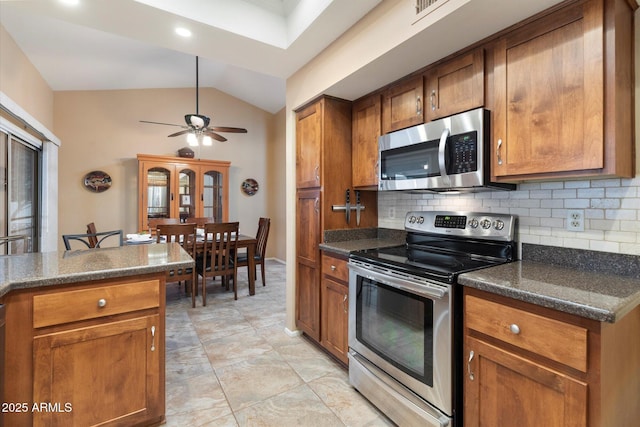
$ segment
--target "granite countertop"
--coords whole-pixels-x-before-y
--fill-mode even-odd
[[[587,318],[612,323],[617,321],[640,304],[640,278],[585,270],[580,268],[554,265],[547,263],[523,260],[462,274],[459,277],[459,284],[482,290]]]
[[[325,243],[319,245],[320,249],[326,251],[348,256],[350,252],[359,250],[380,248],[397,246],[405,243],[405,241],[401,240],[386,238],[371,238],[367,239],[354,240]]]
[[[363,229],[328,230],[324,232],[324,242],[318,246],[321,250],[335,253],[339,255],[347,256],[353,251],[397,246],[406,243],[406,234],[404,230],[400,230],[380,228],[367,228]]]
[[[98,249],[57,252],[32,253],[20,255],[0,256],[0,298],[12,290],[72,283],[116,277],[121,277],[167,271],[172,268],[189,267],[195,265],[193,260],[178,243],[161,244],[127,245],[120,247]]]

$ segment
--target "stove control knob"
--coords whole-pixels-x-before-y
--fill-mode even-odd
[[[472,218],[469,222],[469,226],[474,229],[478,227],[479,223],[477,219],[476,218]]]
[[[496,230],[501,230],[503,229],[505,225],[503,221],[498,219],[494,221],[493,225]]]
[[[412,224],[416,222],[416,217],[412,215],[409,219],[409,224],[410,222]]]
[[[417,220],[418,224],[423,224],[424,222],[424,217],[420,216]]]
[[[480,223],[481,227],[484,229],[489,229],[491,226],[492,225],[490,220],[488,219],[483,219]]]

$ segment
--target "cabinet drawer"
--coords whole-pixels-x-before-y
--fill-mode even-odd
[[[467,327],[495,338],[584,372],[587,372],[587,329],[532,313],[475,297],[468,294],[465,298],[465,321]]]
[[[90,319],[140,310],[159,307],[159,292],[160,284],[158,280],[150,280],[85,289],[64,291],[33,296],[33,326],[36,328]]]
[[[347,262],[346,260],[341,259],[326,255],[322,255],[322,273],[344,282],[348,282],[348,275],[349,277]]]

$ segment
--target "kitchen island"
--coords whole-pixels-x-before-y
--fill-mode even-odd
[[[78,251],[39,253],[0,257],[0,302],[6,308],[5,365],[3,374],[4,400],[0,419],[4,425],[156,425],[163,422],[165,410],[165,333],[165,280],[167,270],[193,266],[194,261],[177,243],[150,245],[140,245]]]

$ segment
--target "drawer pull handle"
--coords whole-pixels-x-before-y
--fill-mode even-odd
[[[469,352],[468,366],[467,364],[468,375],[470,380],[473,381],[475,377],[474,376],[473,372],[471,370],[471,363],[474,357],[474,352],[473,350]]]
[[[518,325],[516,324],[511,324],[509,328],[512,333],[516,335],[520,334],[520,329]]]
[[[331,267],[330,267],[332,271],[336,271],[336,266],[335,265],[331,265]]]
[[[106,299],[102,298],[103,299],[99,299],[97,305],[99,306],[97,307],[103,308],[105,307],[107,303]]]
[[[152,340],[151,347],[151,351],[155,351],[155,326],[152,326],[151,329]]]

